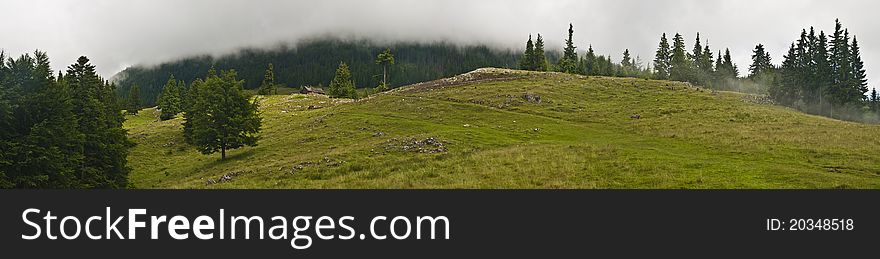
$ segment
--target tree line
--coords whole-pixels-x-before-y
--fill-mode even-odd
[[[755,76],[767,76],[771,82],[769,92],[770,96],[780,104],[796,108],[812,113],[837,118],[856,120],[862,119],[864,112],[880,113],[876,90],[869,96],[864,95],[868,92],[866,73],[857,37],[849,33],[848,29],[843,28],[839,20],[835,20],[835,31],[829,36],[823,31],[816,33],[814,28],[802,30],[799,39],[792,43],[780,66],[764,65],[765,67],[754,72]],[[753,57],[753,61],[757,64],[765,61]],[[756,48],[755,53],[762,51]]]
[[[167,79],[173,74],[179,80],[191,82],[213,67],[219,70],[236,70],[239,78],[245,79],[244,89],[259,89],[267,64],[274,64],[275,85],[291,87],[312,86],[328,86],[341,62],[345,62],[349,68],[353,81],[358,88],[373,88],[385,80],[388,88],[437,79],[459,74],[483,67],[516,68],[519,54],[513,51],[499,50],[483,45],[460,46],[452,43],[396,43],[386,46],[365,40],[316,39],[300,42],[294,46],[279,47],[272,50],[244,49],[233,54],[218,57],[204,56],[196,56],[152,66],[136,66],[127,68],[115,76],[116,84],[120,87],[119,92],[123,98],[135,84],[139,86],[140,96],[145,107],[154,105]],[[394,66],[377,66],[376,57],[390,47],[395,52]],[[383,67],[390,76],[383,79]]]
[[[781,65],[774,65],[770,54],[762,44],[757,44],[752,52],[752,61],[745,76],[741,76],[738,66],[732,61],[729,47],[714,53],[705,39],[701,40],[698,32],[692,49],[688,50],[683,36],[679,33],[673,35],[671,45],[666,33],[662,34],[651,66],[642,66],[640,58],[633,59],[628,49],[624,50],[620,63],[613,62],[610,56],[595,55],[591,45],[582,57],[578,56],[573,40],[574,27],[570,24],[562,55],[555,64],[550,65],[545,55],[544,44],[540,33],[535,43],[529,38],[519,63],[520,69],[538,71],[555,71],[582,75],[632,77],[688,82],[713,89],[738,91],[768,95],[775,103],[810,113],[841,119],[870,122],[880,122],[880,98],[875,89],[867,96],[868,89],[864,64],[857,38],[841,25],[837,19],[834,33],[827,37],[823,31],[816,34],[813,28],[802,30],[800,38],[792,44]]]
[[[590,46],[584,55],[579,57],[576,47],[573,40],[574,28],[570,23],[567,37],[562,53],[545,50],[542,36],[538,33],[536,41],[533,42],[531,35],[526,43],[526,47],[519,61],[519,68],[523,70],[540,71],[553,71],[593,76],[643,77],[644,78],[650,77],[651,73],[650,68],[643,65],[639,57],[632,57],[628,49],[623,52],[621,62],[616,64],[613,60],[611,56],[597,55]]]

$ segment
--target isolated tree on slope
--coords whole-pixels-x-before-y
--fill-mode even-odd
[[[166,120],[173,119],[176,115],[182,111],[181,106],[180,86],[179,83],[172,74],[169,79],[166,83],[164,87],[157,100],[157,105],[161,112],[160,115],[160,120]]]
[[[357,99],[357,93],[353,82],[351,78],[351,74],[347,64],[342,61],[337,69],[334,77],[330,83],[329,87],[327,92],[330,97],[337,98],[346,98]]]
[[[247,146],[257,146],[261,124],[261,119],[258,112],[258,103],[249,96],[243,89],[244,81],[236,79],[236,73],[232,71],[221,71],[219,76],[212,70],[204,81],[198,80],[193,84],[196,94],[192,109],[190,119],[192,124],[191,133],[192,142],[204,154],[221,153],[221,161],[226,159],[226,150]]]
[[[377,89],[379,91],[384,91],[390,89],[387,83],[388,73],[388,65],[394,65],[395,61],[394,57],[390,50],[386,48],[383,52],[378,55],[376,60],[376,64],[379,64],[383,66],[383,79],[381,83]]]
[[[669,71],[671,64],[671,51],[665,33],[662,34],[659,46],[656,52],[654,61],[655,77],[662,80],[669,79]]]
[[[272,63],[269,63],[266,72],[265,70],[264,78],[261,84],[259,89],[258,94],[263,95],[277,94],[277,86],[275,80],[274,67]]]

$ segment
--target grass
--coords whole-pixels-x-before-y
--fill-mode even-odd
[[[572,76],[554,73],[494,72],[497,79],[407,87],[354,102],[295,94],[259,97],[264,124],[260,145],[229,151],[227,161],[219,162],[219,155],[202,155],[182,140],[181,118],[158,122],[158,111],[149,108],[127,119],[125,126],[136,145],[128,159],[133,171],[129,179],[137,188],[876,188],[880,187],[880,126],[839,121],[800,113],[789,108],[749,102],[744,94],[706,90],[681,83],[637,79]],[[413,141],[434,138],[443,143],[444,152],[414,152],[405,148]],[[524,94],[541,96],[540,104],[524,100]],[[226,174],[233,180],[216,181]]]

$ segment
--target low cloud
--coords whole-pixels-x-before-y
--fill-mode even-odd
[[[620,0],[584,1],[580,0],[536,1],[514,0],[423,0],[419,1],[393,0],[360,1],[349,0],[293,1],[253,0],[137,0],[125,1],[103,0],[4,0],[3,13],[0,17],[1,48],[14,55],[39,49],[49,52],[55,69],[61,69],[81,55],[90,56],[102,75],[109,77],[129,65],[152,64],[198,54],[226,54],[243,47],[270,47],[320,35],[368,38],[380,41],[448,41],[463,44],[487,44],[502,48],[522,49],[528,34],[542,33],[549,48],[561,49],[569,21],[575,25],[575,44],[583,51],[591,44],[596,52],[612,56],[617,61],[626,48],[646,62],[651,61],[661,33],[683,33],[690,50],[697,30],[714,50],[730,47],[735,60],[744,74],[754,44],[763,43],[772,55],[774,63],[779,64],[789,44],[797,38],[801,29],[816,25],[818,30],[832,31],[834,19],[838,18],[859,38],[872,86],[880,76],[880,68],[873,70],[872,64],[880,64],[880,52],[874,48],[880,40],[880,21],[873,13],[880,5],[877,1],[809,1],[787,0],[776,1]]]

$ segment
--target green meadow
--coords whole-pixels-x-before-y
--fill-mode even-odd
[[[181,117],[160,122],[155,108],[142,110],[138,115],[127,117],[125,128],[136,145],[129,154],[130,182],[136,188],[594,188],[726,189],[760,188],[880,188],[880,126],[841,121],[811,115],[763,102],[759,96],[730,92],[714,91],[677,82],[624,78],[595,77],[495,69],[482,69],[452,78],[408,86],[358,100],[330,99],[321,95],[303,95],[288,90],[273,96],[257,96],[264,124],[258,146],[229,150],[227,159],[221,162],[219,154],[204,155],[183,141]]]

